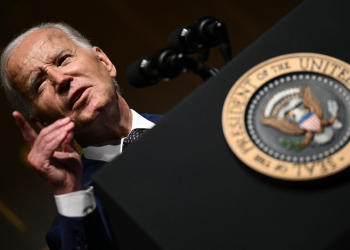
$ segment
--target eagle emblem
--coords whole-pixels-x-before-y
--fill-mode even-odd
[[[310,87],[292,87],[278,92],[269,99],[263,109],[261,117],[261,123],[264,125],[273,127],[288,135],[305,135],[303,140],[297,139],[293,141],[294,145],[294,149],[297,148],[301,149],[309,145],[312,140],[317,144],[325,144],[331,141],[334,135],[334,131],[341,129],[343,125],[339,120],[338,114],[338,105],[336,101],[332,100],[326,100],[330,119],[324,119],[324,117],[322,106],[312,93]],[[289,148],[286,144],[290,145],[291,139],[281,138],[278,141],[283,145]]]

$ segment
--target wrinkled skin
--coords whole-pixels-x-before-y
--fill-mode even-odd
[[[8,76],[12,87],[18,91],[32,106],[35,113],[28,118],[41,130],[38,135],[20,113],[15,111],[13,115],[24,137],[31,149],[28,159],[29,163],[35,168],[56,194],[61,194],[84,189],[81,185],[82,166],[79,154],[74,147],[74,137],[81,145],[91,145],[99,142],[127,136],[131,129],[132,115],[128,105],[115,89],[112,79],[118,73],[112,63],[99,47],[94,47],[92,51],[78,46],[68,38],[61,31],[54,29],[43,29],[31,33],[14,51],[10,57],[7,66]],[[62,152],[55,151],[60,145],[62,148]]]

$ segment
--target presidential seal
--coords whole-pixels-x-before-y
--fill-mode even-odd
[[[335,58],[323,55],[310,53],[296,53],[273,58],[256,66],[243,75],[233,86],[226,99],[223,109],[222,120],[224,135],[231,149],[244,164],[261,173],[279,179],[294,181],[302,181],[322,178],[336,173],[350,166],[350,65]]]

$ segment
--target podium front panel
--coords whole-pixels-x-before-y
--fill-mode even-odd
[[[218,75],[204,83],[172,110],[151,130],[145,134],[143,138],[96,174],[93,179],[97,194],[104,205],[112,230],[120,249],[294,249],[349,249],[350,223],[350,202],[348,198],[350,191],[349,171],[345,170],[329,178],[308,182],[296,182],[276,180],[258,173],[247,167],[233,154],[224,137],[222,127],[222,110],[225,99],[232,86],[243,74],[256,65],[271,58],[286,54],[303,52],[324,54],[350,63],[350,33],[348,29],[350,22],[350,1],[311,0],[304,2],[225,66]]]

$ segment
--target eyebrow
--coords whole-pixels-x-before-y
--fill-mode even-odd
[[[31,77],[28,83],[27,88],[29,90],[33,89],[34,86],[39,78],[43,75],[43,71],[39,69],[35,69],[34,71],[38,71],[38,72],[33,74],[33,77]]]
[[[30,79],[28,83],[28,90],[31,90],[34,86],[39,78],[43,75],[43,70],[38,68],[37,68],[32,71],[38,71],[38,72],[33,74],[33,75]],[[54,62],[57,61],[58,58],[62,56],[62,54],[66,53],[68,51],[72,51],[69,49],[60,49],[52,56],[47,56],[46,61]]]
[[[61,55],[67,52],[67,51],[71,51],[71,49],[63,48],[59,50],[52,56],[48,56],[47,59],[47,60],[52,61],[56,61],[59,57],[63,56]]]

